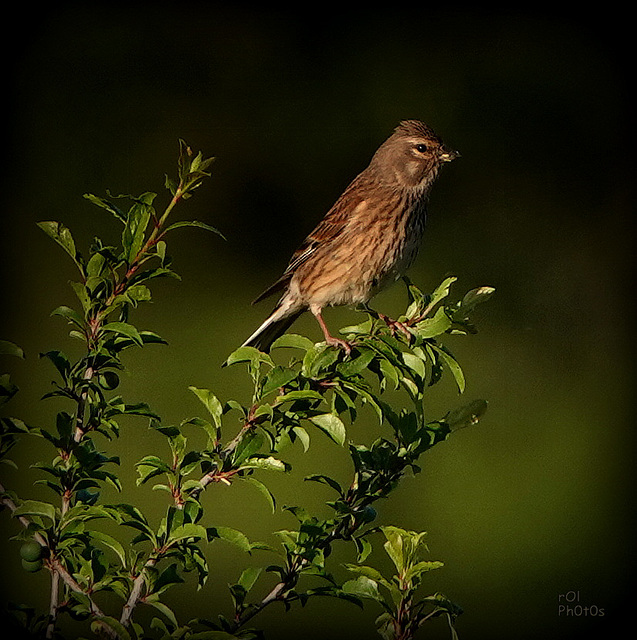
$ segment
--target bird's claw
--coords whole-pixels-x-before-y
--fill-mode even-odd
[[[347,341],[331,336],[328,338],[326,338],[326,343],[330,346],[340,348],[344,350],[347,356],[351,355],[352,347]]]
[[[413,336],[408,324],[393,319],[383,314],[378,314],[380,319],[383,320],[390,330],[392,336],[395,336],[397,330],[401,332],[410,342]]]

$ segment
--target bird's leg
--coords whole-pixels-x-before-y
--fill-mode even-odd
[[[334,337],[330,334],[322,316],[322,312],[321,308],[311,307],[310,310],[317,320],[323,332],[327,344],[331,346],[335,346],[343,349],[349,357],[352,349],[350,344],[344,340]]]

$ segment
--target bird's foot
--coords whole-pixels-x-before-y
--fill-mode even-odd
[[[326,336],[326,343],[330,346],[340,348],[344,350],[348,357],[351,353],[352,349],[352,345],[346,341],[332,336]]]
[[[392,336],[395,336],[397,331],[400,331],[410,342],[413,336],[408,324],[393,319],[381,313],[378,313],[379,318],[386,323],[391,332]]]

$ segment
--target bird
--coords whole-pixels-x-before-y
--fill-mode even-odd
[[[366,305],[373,296],[403,276],[417,256],[424,232],[429,194],[442,166],[460,156],[458,152],[447,147],[436,133],[422,121],[412,119],[401,121],[373,155],[367,167],[353,179],[316,227],[293,254],[282,276],[255,299],[253,304],[280,292],[280,298],[270,315],[242,344],[267,353],[275,340],[286,332],[299,316],[309,310],[319,323],[327,345],[342,348],[348,356],[352,350],[349,343],[330,334],[322,313],[325,307]]]

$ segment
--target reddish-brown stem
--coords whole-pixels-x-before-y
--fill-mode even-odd
[[[190,495],[195,497],[209,485],[214,482],[220,482],[227,485],[231,484],[230,479],[239,472],[239,469],[232,469],[225,471],[216,468],[208,472],[200,479],[200,487],[192,491]],[[238,433],[226,446],[221,452],[221,457],[225,459],[234,451],[246,433],[258,425],[258,420],[253,417],[258,405],[253,405],[250,410],[246,421]]]

